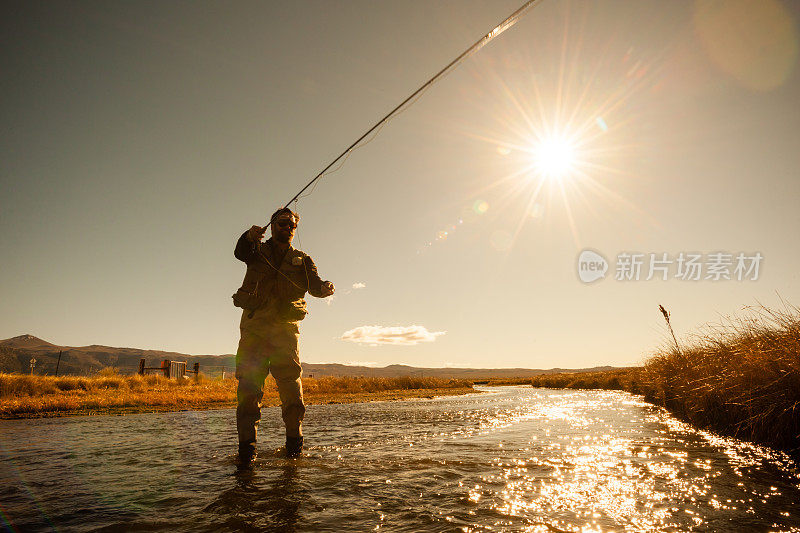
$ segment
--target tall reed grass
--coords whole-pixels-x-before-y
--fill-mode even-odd
[[[794,307],[778,310],[760,307],[749,308],[746,315],[726,320],[723,324],[709,327],[682,347],[677,344],[660,350],[645,363],[642,373],[642,391],[648,401],[665,407],[677,416],[697,426],[714,430],[719,433],[794,451],[800,450],[800,312]]]

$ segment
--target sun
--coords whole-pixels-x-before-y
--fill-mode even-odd
[[[563,180],[569,176],[574,172],[577,162],[577,157],[575,145],[568,139],[556,136],[540,140],[535,143],[532,150],[534,169],[538,175],[553,180]]]

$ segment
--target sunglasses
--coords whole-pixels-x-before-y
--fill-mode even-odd
[[[276,220],[276,225],[281,228],[287,228],[296,229],[297,225],[297,224],[289,220],[285,219],[277,221]]]

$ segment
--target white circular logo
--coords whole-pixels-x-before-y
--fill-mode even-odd
[[[592,250],[585,249],[581,252],[578,258],[577,269],[578,267],[578,275],[581,281],[585,283],[590,283],[598,280],[604,278],[609,266],[607,261],[603,256]]]

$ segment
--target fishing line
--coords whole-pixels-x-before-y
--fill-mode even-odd
[[[540,0],[529,0],[485,35],[478,40],[438,72],[376,123],[333,160],[298,192],[284,207],[288,207],[302,196],[305,191],[325,175],[327,171],[343,158],[345,159],[332,173],[339,170],[354,149],[358,148],[362,140],[374,132],[379,133],[381,127],[403,110],[413,105],[422,93],[464,60],[479,50],[496,37],[515,24],[527,10]],[[263,227],[265,228],[271,225],[271,220]],[[374,136],[368,140],[366,144],[375,138]],[[314,188],[306,196],[312,193]]]

